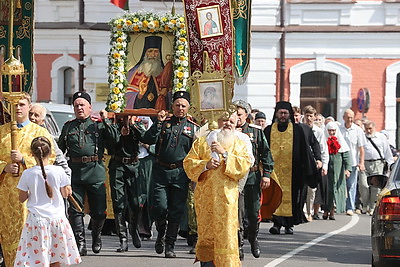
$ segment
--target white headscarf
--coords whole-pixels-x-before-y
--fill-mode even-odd
[[[339,150],[340,154],[341,153],[351,150],[350,149],[341,132],[338,127],[338,126],[337,122],[333,121],[326,124],[325,129],[325,135],[327,140],[329,136],[330,136],[328,130],[334,129],[336,130],[335,135],[336,136],[341,147]]]

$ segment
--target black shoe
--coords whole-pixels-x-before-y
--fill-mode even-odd
[[[314,214],[312,217],[313,220],[320,220],[320,218],[318,214]]]
[[[161,239],[157,238],[155,245],[155,250],[157,254],[162,254],[164,251],[165,244],[164,246],[165,240],[163,236]]]
[[[141,246],[141,240],[137,229],[133,231],[132,236],[132,240],[133,244],[136,248],[140,248]]]
[[[294,231],[293,233],[293,227],[285,227],[285,234],[293,235]]]
[[[335,219],[334,215],[330,215],[332,216],[329,216],[329,220],[335,220]]]
[[[259,258],[260,256],[260,249],[257,238],[255,241],[251,242],[250,241],[252,255],[256,258]]]
[[[280,227],[274,226],[270,228],[269,231],[270,233],[276,235],[280,234]]]
[[[124,239],[120,241],[120,247],[116,249],[116,252],[124,252],[128,251],[128,241],[125,239]]]

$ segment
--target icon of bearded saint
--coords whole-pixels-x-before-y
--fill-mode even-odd
[[[145,43],[140,61],[132,68],[127,73],[128,86],[126,95],[127,101],[127,109],[149,108],[153,108],[157,110],[165,110],[169,109],[170,103],[170,97],[172,85],[172,63],[170,59],[164,67],[162,60],[161,49],[162,41],[162,37],[158,36],[147,36],[145,39]]]

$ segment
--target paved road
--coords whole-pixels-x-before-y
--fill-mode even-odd
[[[251,255],[249,243],[245,243],[245,260],[241,263],[245,267],[252,267],[293,266],[300,267],[305,266],[309,267],[318,266],[370,266],[371,258],[370,231],[370,215],[356,215],[351,217],[344,215],[336,215],[336,221],[324,220],[310,222],[296,227],[294,235],[270,235],[268,229],[273,225],[269,223],[262,223],[259,237],[262,253],[260,259],[256,259]],[[125,266],[145,267],[150,266],[175,267],[180,266],[199,266],[199,263],[194,264],[194,255],[188,254],[189,249],[184,238],[178,238],[176,247],[177,259],[166,259],[154,252],[154,239],[150,241],[143,241],[141,249],[136,249],[130,244],[129,251],[125,253],[114,253],[119,239],[115,236],[103,236],[103,250],[97,256],[90,251],[88,256],[83,258],[82,267]],[[91,244],[90,233],[87,233],[88,244]]]

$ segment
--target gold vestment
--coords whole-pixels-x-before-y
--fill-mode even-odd
[[[17,129],[17,139],[18,149],[22,154],[26,165],[20,164],[20,174],[16,177],[9,173],[5,173],[4,169],[7,164],[11,162],[11,138],[10,123],[0,126],[0,214],[0,243],[1,243],[6,267],[14,266],[14,262],[17,248],[27,213],[25,202],[20,204],[19,197],[19,191],[17,187],[22,171],[26,168],[30,168],[36,165],[36,161],[32,155],[30,147],[32,141],[35,137],[44,136],[52,142],[53,138],[46,129],[34,123],[30,122],[25,127]],[[49,160],[49,164],[53,164],[55,157],[54,148],[52,147],[52,154]]]
[[[197,217],[198,231],[198,240],[196,248],[196,258],[202,262],[213,261],[214,265],[220,267],[233,267],[241,265],[239,258],[238,247],[238,181],[243,178],[251,166],[251,159],[247,152],[247,148],[245,143],[237,138],[227,151],[228,155],[227,159],[223,160],[221,155],[221,164],[218,168],[211,170],[205,170],[207,162],[211,159],[210,148],[205,137],[201,137],[194,142],[191,149],[183,162],[184,168],[188,176],[192,181],[197,182],[195,190],[195,208]]]

